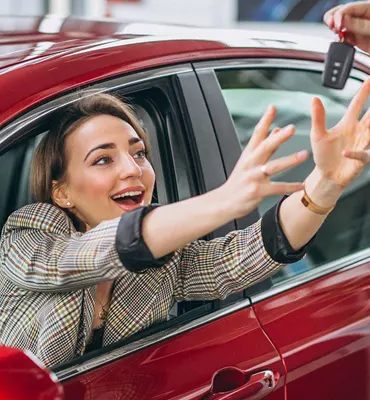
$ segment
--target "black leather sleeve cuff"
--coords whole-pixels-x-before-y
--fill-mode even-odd
[[[262,218],[261,225],[262,239],[267,252],[273,260],[282,263],[287,264],[296,262],[303,258],[314,241],[315,236],[303,247],[297,251],[292,248],[281,227],[278,215],[279,215],[279,210],[282,203],[287,197],[286,195],[281,201],[265,213]]]
[[[120,259],[125,268],[132,272],[139,273],[143,273],[145,269],[152,268],[157,268],[161,267],[169,261],[173,254],[173,252],[159,259],[155,259],[143,239],[142,234],[142,222],[144,217],[159,205],[151,205],[147,207],[141,207],[125,213],[122,216],[118,226],[115,245]]]

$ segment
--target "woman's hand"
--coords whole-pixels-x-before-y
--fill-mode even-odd
[[[370,157],[367,151],[370,145],[370,109],[359,121],[358,119],[369,95],[370,89],[370,78],[363,85],[351,102],[345,114],[338,124],[327,131],[325,127],[325,112],[322,102],[317,98],[313,99],[312,114],[312,119],[311,142],[314,160],[318,171],[322,178],[342,189],[349,185],[362,171],[365,165],[370,162]]]
[[[333,32],[338,33],[342,30],[346,30],[345,37],[346,40],[353,45],[357,46],[364,51],[370,53],[370,1],[359,1],[337,6],[328,11],[324,16],[324,21]]]
[[[239,218],[248,214],[254,210],[266,196],[289,194],[301,190],[303,187],[302,183],[270,182],[269,177],[300,164],[308,158],[308,153],[306,150],[284,157],[270,161],[269,160],[282,143],[286,142],[294,133],[294,126],[290,125],[282,129],[274,129],[270,135],[267,135],[276,114],[276,108],[271,105],[257,125],[251,138],[248,144],[244,150],[227,182],[218,189],[225,204],[229,203],[229,208],[231,213],[230,218]]]

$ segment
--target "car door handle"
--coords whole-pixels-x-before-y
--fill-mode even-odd
[[[270,370],[266,370],[251,374],[247,374],[238,368],[230,367],[219,370],[213,377],[211,389],[200,399],[203,400],[256,400],[261,399],[273,391],[277,384],[279,377],[278,373],[274,373]]]

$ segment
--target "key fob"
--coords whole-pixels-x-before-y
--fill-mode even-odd
[[[324,71],[322,77],[322,85],[334,89],[343,89],[351,71],[353,63],[355,51],[355,47],[343,41],[343,36],[339,36],[341,41],[331,43],[330,47],[325,59],[325,64]]]

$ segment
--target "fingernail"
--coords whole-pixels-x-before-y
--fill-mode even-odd
[[[307,157],[308,153],[308,151],[306,150],[302,150],[304,151],[301,151],[297,153],[297,157],[300,159]]]
[[[288,125],[283,129],[286,131],[288,131],[296,127],[294,126],[296,125],[290,124]]]
[[[334,24],[337,31],[340,31],[342,28],[342,22],[343,18],[342,14],[338,13],[337,12],[334,16]]]

